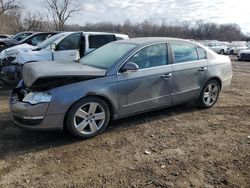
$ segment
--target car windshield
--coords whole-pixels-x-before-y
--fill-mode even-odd
[[[110,43],[108,44],[103,46],[97,49],[91,53],[81,59],[80,62],[81,63],[85,65],[87,65],[104,69],[108,69],[110,67],[116,62],[123,56],[137,46],[136,44],[120,43]]]
[[[19,33],[14,36],[12,38],[18,41],[22,41],[23,40],[33,34],[31,33]]]
[[[60,38],[66,35],[64,34],[66,33],[60,33],[55,35],[51,37],[50,37],[36,46],[37,48],[42,49],[46,48]]]

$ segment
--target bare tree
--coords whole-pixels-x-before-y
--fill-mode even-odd
[[[21,7],[20,3],[16,0],[0,0],[0,15],[1,15],[6,12],[10,10],[20,9],[19,8]]]
[[[75,1],[73,0],[44,0],[45,7],[47,8],[52,18],[55,25],[55,29],[59,31],[63,30],[66,22],[72,15],[80,10],[75,3]]]

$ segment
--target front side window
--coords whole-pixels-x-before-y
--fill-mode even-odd
[[[200,61],[201,60],[206,59],[206,51],[202,48],[198,46],[197,45],[197,49]]]
[[[91,49],[95,49],[100,47],[108,43],[116,40],[115,36],[113,35],[90,35],[89,38],[89,48]]]
[[[174,60],[172,61],[175,63],[179,63],[193,61],[199,60],[196,48],[197,47],[193,44],[188,42],[176,41],[175,42],[171,42],[171,46]]]
[[[67,37],[61,41],[58,45],[57,49],[58,51],[69,50],[74,50],[79,48],[80,39],[81,35],[81,33],[76,33],[78,34],[73,34]]]
[[[164,43],[160,44],[157,44],[146,47],[137,52],[136,54],[132,56],[129,61],[132,62],[136,63],[139,67],[139,69],[143,69],[148,68],[159,66],[167,65],[168,64],[167,59],[167,51],[166,44]]]

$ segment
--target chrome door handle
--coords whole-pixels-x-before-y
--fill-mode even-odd
[[[162,78],[168,78],[172,76],[172,73],[169,73],[161,75]]]
[[[207,67],[202,67],[197,70],[201,71],[206,71],[207,69]]]

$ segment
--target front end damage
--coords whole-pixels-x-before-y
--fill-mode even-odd
[[[33,104],[29,102],[25,101],[25,97],[26,97],[31,93],[33,93],[37,91],[25,87],[23,81],[20,81],[18,85],[15,89],[12,90],[9,100],[9,106],[11,113],[12,121],[17,125],[23,128],[35,130],[55,130],[55,129],[59,130],[63,128],[63,126],[59,126],[59,125],[63,125],[64,116],[61,114],[47,114],[47,111],[49,107],[49,102],[40,102],[36,104]]]
[[[56,89],[62,86],[97,78],[102,77],[106,75],[106,70],[101,69],[82,65],[80,64],[61,64],[50,62],[43,62],[39,63],[29,63],[24,65],[22,69],[22,76],[23,80],[20,81],[16,88],[12,90],[10,97],[9,102],[10,109],[13,121],[18,125],[25,128],[37,130],[59,129],[62,130],[63,128],[65,113],[63,112],[52,110],[50,109],[55,109],[57,104],[58,93],[54,94]]]
[[[15,59],[12,57],[8,57],[10,58],[7,58],[0,60],[0,80],[4,83],[8,85],[16,85],[21,78],[21,73],[22,67],[21,65],[12,63],[12,61]]]

